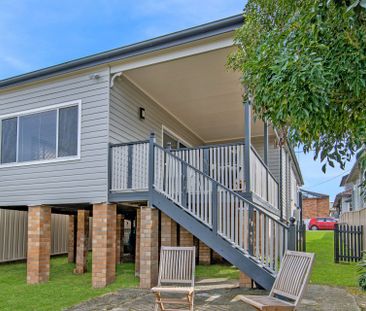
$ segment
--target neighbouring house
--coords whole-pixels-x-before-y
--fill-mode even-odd
[[[303,200],[302,207],[303,219],[309,219],[319,217],[328,217],[330,214],[330,206],[329,195],[301,189],[302,196]]]
[[[360,165],[360,156],[366,151],[363,149],[356,155],[356,161],[351,170],[350,173],[342,177],[340,185],[342,187],[344,187],[344,191],[337,194],[333,205],[333,208],[337,209],[338,213],[340,214],[353,211],[357,211],[361,209],[366,208],[366,201],[364,196],[362,192],[362,188],[360,187],[364,180],[361,169]]]
[[[266,288],[271,288],[288,242],[288,220],[297,205],[297,192],[303,182],[299,166],[291,146],[277,146],[277,130],[268,124],[253,119],[250,102],[243,103],[243,88],[240,82],[240,73],[228,72],[225,65],[228,54],[235,49],[233,42],[234,31],[243,24],[243,17],[239,15],[218,21],[0,81],[1,162],[0,169],[0,207],[28,211],[28,234],[27,281],[31,284],[49,280],[50,234],[51,214],[69,214],[69,252],[76,256],[76,273],[86,272],[89,218],[92,217],[92,283],[94,287],[103,287],[115,280],[115,266],[119,261],[124,219],[131,220],[135,253],[135,264],[141,287],[150,288],[157,280],[159,245],[197,246],[198,262],[209,265],[213,257],[221,256],[240,269],[242,283],[250,279]]]

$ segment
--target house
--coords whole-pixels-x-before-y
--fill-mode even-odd
[[[243,24],[243,17],[238,15],[200,26],[0,81],[1,158],[0,173],[0,207],[28,211],[28,257],[27,282],[33,284],[47,281],[49,277],[50,215],[56,213],[69,215],[69,245],[77,244],[75,273],[86,272],[88,229],[88,218],[92,215],[92,282],[94,287],[103,287],[115,280],[115,265],[119,260],[122,219],[131,219],[136,233],[136,270],[141,287],[150,288],[157,279],[158,250],[160,245],[190,246],[198,242],[199,262],[209,264],[212,256],[219,254],[242,271],[242,279],[250,278],[266,288],[271,288],[288,242],[288,220],[294,208],[298,189],[303,183],[300,170],[291,145],[278,146],[276,129],[253,118],[250,101],[243,104],[239,73],[229,72],[225,67],[227,57],[235,48],[233,42],[234,31]]]
[[[362,173],[360,160],[365,151],[363,148],[356,156],[356,161],[351,170],[349,174],[343,176],[340,185],[342,187],[344,187],[344,191],[337,194],[333,205],[333,208],[337,209],[340,214],[348,212],[362,210],[360,209],[366,208],[366,201],[362,192],[361,186],[364,180]]]
[[[307,219],[319,217],[328,217],[330,213],[330,206],[329,195],[319,193],[302,189],[301,188],[302,198],[303,198],[302,207],[303,219]]]

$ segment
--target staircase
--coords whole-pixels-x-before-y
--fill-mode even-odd
[[[181,153],[164,149],[151,140],[150,141],[122,144],[111,146],[110,159],[111,159],[110,188],[112,193],[124,193],[142,197],[143,193],[152,206],[157,208],[191,233],[216,252],[251,278],[258,284],[267,289],[271,288],[288,244],[288,226],[280,221],[277,208],[272,210],[244,198],[241,191],[245,181],[241,178],[243,170],[238,167],[231,157],[231,164],[225,157],[225,165],[235,169],[231,178],[226,178],[217,170],[216,175],[212,176],[212,170],[207,173],[206,165],[192,162]],[[241,147],[234,146],[240,159]],[[240,188],[235,191],[233,186]],[[231,173],[228,169],[227,176]]]
[[[282,223],[277,215],[258,205],[247,200],[241,195],[201,171],[171,152],[150,141],[149,150],[149,158],[148,191],[150,204],[162,211],[251,278],[258,284],[267,289],[271,288],[277,273],[285,251],[287,247],[288,227]]]

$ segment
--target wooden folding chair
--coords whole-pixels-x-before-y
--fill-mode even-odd
[[[195,247],[161,247],[160,264],[159,269],[158,286],[151,289],[155,296],[155,311],[159,310],[185,310],[183,309],[174,309],[166,308],[166,305],[179,305],[182,307],[187,306],[187,310],[194,311],[194,294],[195,260]],[[182,299],[169,297],[163,298],[161,294],[174,294],[183,295]]]
[[[249,295],[240,297],[241,300],[259,310],[266,311],[284,311],[295,310],[301,300],[308,282],[314,260],[314,253],[309,253],[290,251],[286,251],[280,270],[269,295],[270,296],[259,296]]]

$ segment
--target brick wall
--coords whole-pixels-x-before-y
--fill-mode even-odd
[[[116,223],[117,217],[115,204],[95,204],[93,207],[93,233],[92,237],[93,241],[92,262],[92,282],[94,288],[101,288],[111,283],[115,280],[116,266]]]
[[[51,208],[47,206],[33,206],[29,207],[28,216],[28,240],[27,273],[27,284],[35,284],[49,281],[50,267],[51,239]]]
[[[304,198],[303,201],[303,219],[308,219],[316,217],[325,217],[329,216],[329,197],[325,197],[327,198]]]
[[[141,219],[140,226],[141,224],[140,233],[140,288],[151,288],[157,284],[158,276],[158,251],[159,253],[158,244],[158,220],[159,222],[158,210],[150,207],[141,207],[141,211],[140,213]]]

